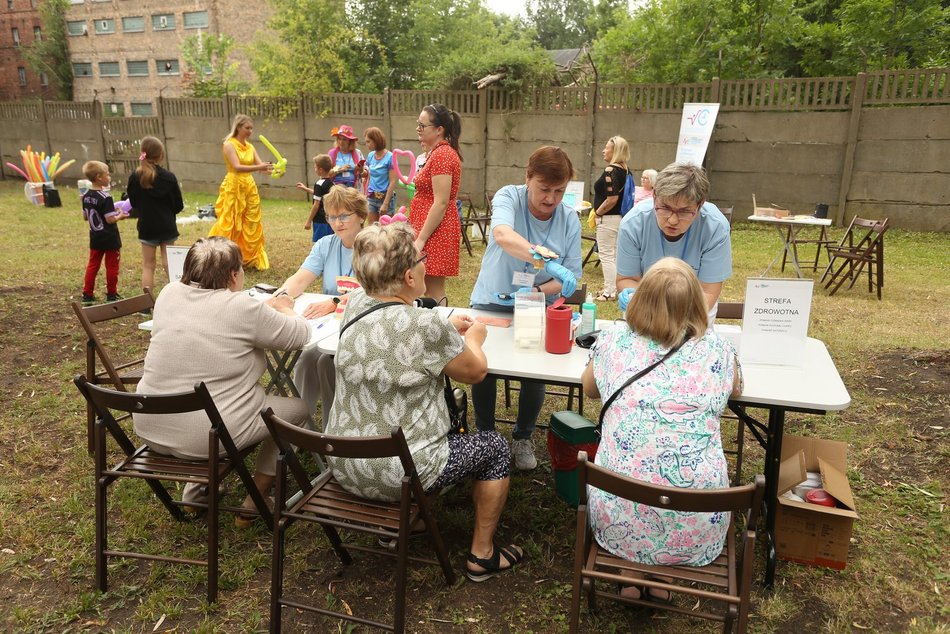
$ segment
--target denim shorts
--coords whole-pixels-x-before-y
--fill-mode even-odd
[[[151,240],[139,239],[139,242],[144,245],[158,248],[163,245],[174,245],[176,238],[166,240]]]
[[[381,208],[383,201],[383,199],[368,197],[369,212],[377,214],[386,213],[389,215],[393,215],[395,211],[395,193],[390,199],[387,211],[381,213]]]

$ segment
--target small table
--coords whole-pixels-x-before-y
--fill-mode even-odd
[[[748,221],[770,224],[774,225],[782,242],[782,248],[765,270],[762,275],[766,275],[777,261],[779,257],[783,257],[783,271],[785,258],[790,257],[799,278],[804,277],[797,255],[797,244],[804,242],[817,242],[819,255],[823,244],[830,243],[827,233],[827,228],[832,224],[832,220],[828,218],[819,218],[809,215],[800,215],[783,218],[753,215],[748,217]],[[801,227],[819,226],[821,233],[817,240],[797,240],[797,234]],[[817,269],[818,254],[816,254],[815,265],[807,268]]]
[[[267,394],[275,392],[281,396],[288,396],[301,397],[298,390],[292,379],[293,369],[302,351],[317,345],[320,340],[327,337],[335,337],[339,330],[339,322],[334,313],[311,321],[311,334],[310,339],[301,349],[284,351],[280,350],[268,350],[266,356],[267,370],[271,382],[264,388]],[[296,298],[294,309],[300,315],[309,304],[332,298],[328,295],[309,293],[304,293]],[[251,289],[245,292],[262,302],[272,295]],[[151,331],[153,327],[153,320],[148,320],[139,324],[138,328],[147,331]]]

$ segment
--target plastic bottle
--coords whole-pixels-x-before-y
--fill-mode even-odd
[[[596,328],[596,305],[593,300],[592,294],[588,292],[586,299],[581,308],[581,321],[579,333],[581,335],[594,331]]]

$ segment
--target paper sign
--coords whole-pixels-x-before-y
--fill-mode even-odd
[[[802,366],[807,335],[814,280],[750,278],[747,283],[741,335],[740,360],[744,363],[757,363],[788,366]]]
[[[719,103],[684,103],[675,161],[679,163],[691,163],[697,165],[702,165],[714,127],[719,108]]]
[[[185,258],[190,247],[180,246],[167,246],[166,249],[169,270],[168,271],[169,277],[171,282],[180,282],[183,272]]]
[[[584,200],[585,186],[584,181],[569,181],[562,202],[564,206],[575,211],[579,209]]]

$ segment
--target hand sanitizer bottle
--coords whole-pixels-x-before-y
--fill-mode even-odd
[[[588,292],[586,299],[581,308],[581,323],[579,331],[579,336],[594,331],[596,328],[596,305],[593,300],[592,294]]]

